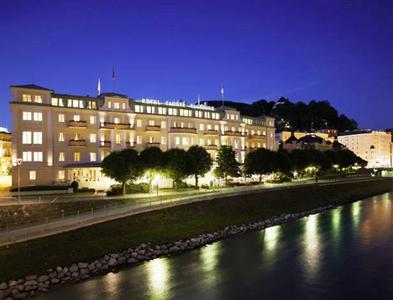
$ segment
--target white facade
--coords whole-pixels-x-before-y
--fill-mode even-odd
[[[360,157],[368,162],[367,168],[389,167],[393,167],[393,155],[392,151],[393,147],[392,142],[392,134],[382,131],[371,131],[369,132],[356,133],[338,136],[338,141],[346,146],[350,150]]]

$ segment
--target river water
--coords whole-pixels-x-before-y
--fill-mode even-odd
[[[272,227],[259,231],[241,235],[225,240],[176,256],[155,259],[140,265],[71,285],[56,288],[37,298],[58,300],[81,299],[85,300],[102,299],[337,299],[393,299],[393,192],[377,196],[304,218],[296,222]]]

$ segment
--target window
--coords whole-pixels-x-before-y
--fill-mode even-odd
[[[182,144],[184,145],[188,145],[189,143],[189,138],[187,137],[183,137],[182,140]]]
[[[166,128],[166,122],[165,121],[161,121],[161,128]]]
[[[79,122],[80,120],[80,115],[74,115],[73,119],[74,121]]]
[[[137,127],[142,127],[142,120],[137,120]]]
[[[74,152],[73,154],[73,158],[74,162],[79,162],[80,160],[80,152]]]
[[[24,162],[28,162],[32,161],[32,152],[30,151],[26,151],[25,153],[25,150],[22,154],[23,163]]]
[[[179,145],[180,143],[180,137],[175,137],[175,145]]]
[[[22,143],[25,144],[31,144],[32,131],[31,133],[31,131],[24,131],[22,134]]]
[[[25,110],[22,114],[22,119],[26,121],[28,121],[32,119],[32,113],[30,112],[25,112]]]
[[[125,110],[126,108],[126,107],[125,103],[122,103],[122,109]]]
[[[204,130],[204,124],[199,124],[199,130],[202,131]]]
[[[90,136],[90,143],[96,143],[96,134],[95,133],[91,133]]]
[[[29,171],[29,180],[36,180],[36,171]]]
[[[151,113],[151,108],[152,107],[148,106],[146,108],[147,113]]]
[[[92,125],[96,124],[96,117],[95,116],[90,116],[89,118],[91,126]]]
[[[52,106],[58,106],[58,98],[51,98],[51,102]]]
[[[121,142],[121,137],[120,133],[116,133],[115,138],[115,142],[116,144],[120,144]]]
[[[199,141],[199,145],[202,146],[204,145],[204,139],[201,138]]]
[[[34,152],[33,155],[33,160],[37,162],[42,162],[43,160],[43,152]]]
[[[35,95],[34,102],[38,103],[42,103],[42,96],[38,95]]]
[[[77,108],[79,107],[79,101],[77,100],[72,100],[72,107]]]
[[[94,152],[90,152],[90,160],[91,162],[95,162],[96,160],[96,153]]]
[[[153,120],[149,120],[148,122],[149,126],[155,126],[155,121]]]
[[[63,132],[59,132],[58,142],[59,141],[60,142],[64,142],[64,133]]]
[[[42,132],[33,132],[33,144],[42,144]]]
[[[63,170],[59,170],[58,173],[58,180],[65,180],[65,171]]]
[[[111,109],[112,105],[112,104],[109,100],[108,104],[108,108]]]
[[[166,137],[161,137],[161,144],[166,145]]]
[[[29,95],[23,94],[22,97],[23,102],[31,102],[32,100],[31,99],[31,95]]]
[[[114,102],[114,109],[120,109],[120,105],[119,102]]]
[[[149,143],[154,143],[154,137],[150,136],[149,139]]]
[[[42,112],[34,112],[33,115],[33,120],[36,121],[42,121]]]
[[[59,114],[58,117],[58,122],[62,123],[65,122],[65,115],[63,114]]]
[[[135,137],[137,138],[136,141],[137,144],[141,144],[142,142],[142,137],[140,136]]]
[[[64,162],[65,160],[65,152],[59,152],[59,162]]]
[[[119,117],[115,117],[114,119],[114,123],[117,124],[121,123],[120,122],[120,118]]]

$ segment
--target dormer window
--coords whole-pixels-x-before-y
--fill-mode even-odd
[[[22,97],[23,102],[31,102],[32,100],[31,99],[31,95],[23,94]]]
[[[114,102],[114,109],[120,109],[120,105],[119,102]]]
[[[38,103],[42,103],[42,96],[38,95],[35,95],[34,102]]]

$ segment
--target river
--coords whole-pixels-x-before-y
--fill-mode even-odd
[[[274,299],[392,299],[393,295],[393,192],[373,197],[318,214],[307,217],[292,223],[272,227],[259,231],[244,234],[175,256],[155,259],[146,263],[75,284],[54,288],[47,294],[41,294],[37,299],[53,299],[58,300],[81,299],[85,300],[104,299]]]

